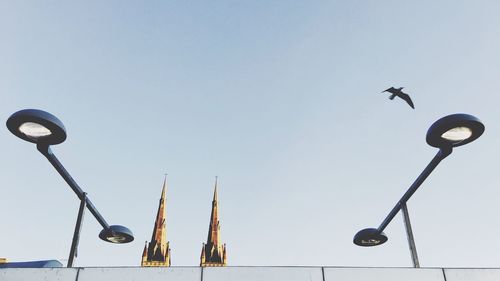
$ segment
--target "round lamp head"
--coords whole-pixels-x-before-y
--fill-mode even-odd
[[[448,146],[455,147],[469,143],[480,137],[484,131],[485,127],[479,119],[471,115],[465,114],[452,114],[437,120],[429,129],[427,133],[426,140],[428,144],[434,147],[440,148]]]
[[[111,225],[108,229],[104,229],[100,232],[99,237],[101,239],[107,242],[119,244],[128,243],[133,241],[134,237],[130,229],[120,225]]]
[[[41,110],[33,109],[25,109],[12,114],[8,119],[6,125],[11,133],[24,140],[34,143],[45,143],[50,145],[62,143],[66,138],[66,134],[65,127],[59,119],[50,113]]]
[[[377,246],[382,244],[386,242],[388,239],[386,235],[383,232],[379,233],[377,229],[373,228],[368,228],[360,231],[355,235],[353,241],[355,245],[366,247]]]

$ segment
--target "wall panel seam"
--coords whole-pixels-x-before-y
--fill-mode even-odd
[[[445,270],[445,268],[442,268],[443,275],[444,279],[444,281],[447,281]]]
[[[75,281],[78,281],[79,277],[80,269],[82,268],[77,268],[76,276]]]

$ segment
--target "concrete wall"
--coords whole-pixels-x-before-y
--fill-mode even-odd
[[[0,281],[97,281],[101,280],[106,281],[116,280],[125,281],[140,281],[144,280],[153,281],[159,280],[166,281],[368,281],[372,280],[380,281],[500,281],[500,269],[452,269],[430,268],[417,269],[409,268],[347,268],[325,267],[234,267],[212,268],[188,267],[153,268],[130,267],[114,268],[106,268],[43,268],[39,269],[17,268],[10,268],[0,269]]]

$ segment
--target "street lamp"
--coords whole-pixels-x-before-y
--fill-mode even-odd
[[[50,146],[64,142],[66,138],[66,131],[64,126],[60,120],[53,115],[44,111],[33,109],[25,109],[12,114],[8,119],[6,124],[9,130],[16,136],[26,141],[36,143],[38,151],[44,155],[76,194],[81,202],[73,236],[71,248],[67,266],[72,267],[73,262],[78,245],[80,231],[85,207],[91,212],[104,229],[99,233],[99,238],[107,242],[120,244],[124,243],[128,243],[134,240],[133,234],[128,228],[118,225],[109,225],[101,215],[86,194],[78,185],[59,161],[53,153]]]
[[[402,209],[411,253],[413,261],[415,267],[419,267],[418,259],[407,208],[406,203],[409,199],[441,161],[452,153],[453,147],[457,147],[472,142],[481,136],[485,128],[481,121],[472,115],[464,114],[453,114],[442,118],[435,122],[429,129],[427,133],[426,140],[429,145],[440,149],[439,151],[394,207],[378,228],[367,228],[360,231],[355,235],[353,241],[355,245],[367,247],[380,245],[386,242],[389,238],[382,232],[388,225],[398,212]]]

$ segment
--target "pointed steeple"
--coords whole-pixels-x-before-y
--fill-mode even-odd
[[[207,240],[207,244],[210,243],[214,244],[216,246],[220,245],[220,235],[219,230],[220,230],[218,214],[218,201],[217,184],[217,180],[218,178],[216,176],[215,183],[214,192],[212,204],[211,218],[210,219],[209,230]]]
[[[200,266],[226,266],[226,245],[221,245],[220,228],[219,218],[218,211],[218,199],[217,176],[215,182],[214,194],[212,204],[212,208],[207,239],[207,243],[203,243],[202,251],[200,261]]]
[[[147,250],[146,258],[144,258],[144,252],[143,254],[143,258],[140,266],[170,266],[170,253],[169,242],[167,241],[166,218],[166,195],[167,183],[165,175],[161,196],[159,201],[159,205],[155,222],[152,234],[151,240],[145,249],[145,251]]]
[[[218,200],[217,184],[218,180],[218,176],[216,176],[215,179],[215,185],[214,189],[213,202],[217,202]]]
[[[166,188],[167,184],[166,179],[166,175],[165,177],[160,200],[159,201],[159,207],[158,209],[152,236],[151,241],[156,241],[165,246],[166,242],[166,229],[165,225],[166,211]]]

